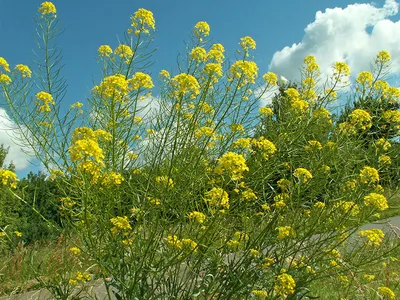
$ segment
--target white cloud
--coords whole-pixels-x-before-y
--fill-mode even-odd
[[[14,142],[12,136],[17,133],[17,128],[15,124],[11,121],[6,111],[0,108],[0,144],[4,144],[4,147],[7,148],[9,147],[9,151],[4,164],[8,165],[11,161],[15,164],[16,170],[22,170],[26,168],[30,165],[29,162],[30,157],[20,149],[22,148]]]
[[[349,5],[345,8],[326,9],[324,13],[320,11],[316,13],[315,21],[308,25],[305,29],[305,33],[301,42],[290,47],[286,47],[274,54],[269,67],[271,71],[284,76],[290,80],[300,80],[300,74],[299,69],[303,63],[303,59],[308,55],[316,56],[322,75],[329,75],[332,64],[337,61],[346,61],[349,65],[353,76],[364,70],[370,70],[370,66],[379,50],[388,50],[392,56],[391,72],[400,72],[400,21],[394,22],[388,18],[398,14],[399,4],[394,0],[387,0],[381,9],[370,4],[357,4]]]

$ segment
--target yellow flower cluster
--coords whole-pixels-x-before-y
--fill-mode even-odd
[[[278,234],[277,238],[279,239],[283,239],[287,237],[293,236],[295,235],[293,230],[291,226],[282,226],[277,228],[278,232]]]
[[[360,172],[359,177],[360,175],[360,181],[365,184],[377,183],[379,180],[379,173],[375,168],[367,166],[364,166]]]
[[[74,286],[78,284],[78,282],[86,283],[86,282],[91,280],[91,278],[90,274],[86,272],[82,273],[83,272],[77,272],[75,278],[76,279],[70,279],[68,284]]]
[[[287,297],[289,295],[294,294],[296,283],[292,276],[286,273],[285,273],[278,275],[276,281],[275,280],[274,290],[276,294],[283,297]]]
[[[377,140],[375,146],[376,144],[376,146],[379,150],[388,151],[391,146],[392,146],[391,143],[384,138],[381,138]]]
[[[196,37],[198,37],[202,42],[202,37],[206,37],[209,35],[210,31],[210,27],[208,23],[203,21],[199,21],[194,27],[194,33]]]
[[[228,193],[221,188],[215,187],[209,191],[205,193],[205,196],[204,201],[210,205],[211,206],[220,206],[224,208],[229,209],[230,206]]]
[[[380,157],[379,155],[378,162],[381,165],[390,165],[392,162],[390,156],[386,155],[381,155]]]
[[[196,251],[197,245],[197,243],[190,239],[185,239],[179,240],[177,236],[175,235],[168,235],[167,238],[167,242],[168,246],[180,249],[185,248],[190,251]]]
[[[214,83],[218,82],[219,78],[222,77],[223,74],[222,65],[218,63],[209,63],[205,65],[204,69],[204,73],[211,77],[211,82]]]
[[[201,62],[206,60],[207,52],[203,47],[196,47],[191,50],[190,55],[192,58],[193,59],[197,61],[197,62]]]
[[[292,88],[288,88],[285,92],[285,94],[289,97],[291,106],[295,111],[299,113],[306,113],[309,107],[309,103],[306,101],[301,99],[300,96],[299,92],[296,89]]]
[[[157,176],[155,179],[156,182],[160,184],[165,186],[166,185],[168,187],[172,187],[170,188],[174,187],[174,183],[171,177],[170,179],[169,177],[164,175],[165,176]]]
[[[205,137],[214,137],[215,135],[214,129],[210,127],[206,126],[205,126],[198,128],[195,132],[195,137],[199,139]]]
[[[12,188],[16,188],[18,179],[16,174],[13,172],[9,170],[6,170],[0,169],[0,179],[3,185],[8,185]]]
[[[213,61],[216,63],[221,64],[225,58],[223,53],[224,53],[225,50],[222,44],[217,43],[212,45],[211,48],[207,54],[206,60],[207,59],[209,61]]]
[[[40,105],[38,109],[39,112],[49,112],[51,111],[50,104],[55,105],[55,103],[51,94],[50,94],[46,92],[42,91],[38,93],[37,92],[36,97],[37,101],[36,102],[37,105]]]
[[[309,144],[305,146],[305,150],[310,151],[318,150],[322,150],[322,144],[318,141],[314,140],[311,140],[307,142]]]
[[[259,110],[259,114],[262,115],[266,116],[267,117],[273,116],[273,110],[269,107],[261,107]]]
[[[150,33],[150,29],[155,30],[155,20],[152,12],[148,10],[141,8],[134,13],[134,14],[131,18],[131,26],[135,28],[135,30],[134,34],[137,35],[141,32],[148,34]]]
[[[247,189],[242,192],[241,196],[243,200],[254,200],[258,199],[258,198],[254,192],[250,189]]]
[[[367,240],[365,244],[369,247],[376,246],[380,246],[383,241],[384,236],[385,236],[382,230],[378,229],[371,229],[369,230],[364,230],[360,232],[359,231],[359,236],[362,237],[366,238]]]
[[[171,97],[175,98],[179,98],[184,96],[188,94],[189,98],[194,99],[200,92],[200,86],[197,80],[194,76],[185,73],[181,73],[172,78],[172,80],[171,84],[174,90],[171,95]]]
[[[140,88],[149,89],[153,88],[155,86],[154,85],[150,76],[151,75],[146,74],[142,72],[136,72],[130,80],[128,81],[129,83],[130,90],[139,90]]]
[[[116,101],[118,101],[122,100],[125,95],[126,97],[126,95],[128,91],[128,82],[123,74],[117,74],[116,75],[112,75],[104,78],[100,85],[93,88],[93,91],[101,97],[104,98],[111,98]]]
[[[334,71],[334,75],[337,79],[338,78],[341,76],[350,76],[350,69],[346,62],[336,62],[333,67]]]
[[[205,221],[206,217],[207,216],[203,213],[197,211],[193,211],[188,214],[188,218],[191,220],[195,220],[199,223],[201,224]]]
[[[334,204],[333,208],[339,210],[340,214],[346,215],[348,214],[351,216],[356,216],[358,215],[360,210],[359,209],[358,205],[351,201],[344,201],[340,200],[340,201]]]
[[[256,42],[251,37],[247,36],[241,38],[239,43],[241,47],[245,52],[247,55],[248,50],[251,49],[256,49]]]
[[[121,44],[117,46],[117,47],[114,51],[114,52],[117,56],[118,54],[120,58],[123,58],[130,59],[133,55],[134,54],[130,46],[122,44]]]
[[[247,167],[245,158],[241,154],[237,154],[232,152],[227,152],[221,157],[217,159],[218,163],[215,169],[215,173],[221,175],[225,172],[229,173],[231,177],[232,180],[239,180],[243,178],[243,174],[245,171],[249,171],[249,168]]]
[[[309,179],[312,179],[312,175],[311,172],[304,168],[298,168],[294,170],[293,175],[298,178],[301,183],[305,183],[309,181]]]
[[[382,195],[377,193],[370,193],[370,194],[364,197],[364,202],[366,206],[372,206],[377,209],[382,210],[382,211],[388,209],[388,202],[385,196]]]
[[[360,72],[356,80],[356,82],[363,86],[365,88],[369,88],[372,86],[373,80],[373,75],[371,72],[363,71],[364,72]]]
[[[251,294],[257,299],[263,300],[267,298],[265,297],[268,297],[268,293],[266,291],[262,290],[253,290],[252,289]]]
[[[122,216],[124,217],[116,216],[118,217],[111,218],[110,221],[113,225],[113,227],[111,230],[112,234],[114,234],[114,235],[118,233],[127,231],[132,230],[132,228],[130,224],[127,216]]]
[[[400,111],[396,110],[388,110],[383,113],[383,117],[385,120],[395,126],[393,128],[400,129]]]
[[[46,1],[42,3],[38,10],[42,15],[51,14],[56,14],[56,9],[55,5],[52,2]]]
[[[112,48],[108,45],[101,45],[98,49],[98,53],[100,57],[108,57],[113,53]]]
[[[268,160],[271,156],[275,154],[277,150],[276,146],[270,141],[264,137],[262,136],[257,139],[253,139],[251,143],[252,143],[253,148],[260,150],[264,158],[264,159]]]
[[[0,83],[9,84],[12,82],[11,78],[6,74],[0,74]]]
[[[74,255],[78,255],[82,252],[81,251],[79,248],[75,247],[72,247],[68,250]]]
[[[316,61],[316,57],[311,55],[306,57],[305,56],[304,62],[306,66],[305,71],[306,69],[306,73],[307,73],[310,75],[314,73],[316,73],[320,70],[319,66]]]
[[[370,114],[366,111],[362,109],[356,109],[349,115],[350,123],[350,124],[354,126],[356,129],[365,130],[371,128],[372,124],[372,118]]]
[[[239,60],[241,61],[237,61],[231,66],[230,71],[232,75],[231,79],[235,78],[240,80],[240,87],[241,87],[249,83],[255,83],[255,81],[258,75],[258,67],[256,63],[252,61],[245,61]]]
[[[395,294],[390,288],[386,287],[378,287],[378,291],[379,295],[381,295],[383,297],[387,297],[387,299],[394,300],[396,299],[396,295]]]
[[[114,172],[109,172],[105,174],[102,180],[102,185],[110,187],[110,186],[119,185],[123,183],[121,182],[125,180],[124,179],[122,175],[118,173]]]
[[[32,73],[30,69],[27,65],[21,64],[17,64],[15,68],[16,71],[20,72],[22,78],[26,78],[27,77],[31,78],[31,75]]]
[[[315,110],[314,110],[312,114],[313,118],[317,119],[321,121],[323,121],[329,124],[332,124],[332,121],[330,117],[331,113],[325,108],[320,108]]]
[[[10,72],[9,65],[7,61],[2,57],[0,57],[0,67],[3,68],[4,71],[6,72]]]
[[[251,143],[252,139],[250,138],[241,138],[232,143],[232,146],[235,148],[240,148],[249,149],[251,147]]]
[[[269,72],[263,75],[263,79],[265,83],[268,83],[268,85],[273,86],[277,85],[277,83],[278,79],[276,74],[272,72]]]
[[[382,51],[381,51],[377,54],[375,62],[378,63],[386,64],[391,60],[391,56],[389,52],[384,50]]]
[[[306,89],[311,89],[315,87],[316,83],[314,78],[310,77],[306,77],[303,81],[302,83],[303,87],[308,88]]]

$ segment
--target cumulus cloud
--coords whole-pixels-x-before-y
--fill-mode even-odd
[[[3,144],[5,148],[9,147],[9,151],[4,164],[8,165],[12,161],[16,167],[16,170],[23,170],[29,166],[29,161],[30,157],[25,153],[21,150],[20,146],[15,143],[12,138],[16,133],[17,128],[15,124],[10,119],[6,111],[0,108],[0,144]]]
[[[305,28],[305,33],[301,42],[286,47],[274,54],[269,66],[270,71],[284,76],[290,80],[300,80],[299,69],[303,63],[303,59],[308,55],[315,55],[323,76],[331,74],[331,66],[335,61],[347,61],[353,76],[364,70],[370,70],[370,66],[379,50],[388,50],[392,56],[391,72],[400,74],[400,21],[394,22],[388,18],[398,15],[399,4],[394,0],[386,0],[384,7],[376,7],[371,4],[353,4],[343,8],[338,7],[317,12],[314,21]]]

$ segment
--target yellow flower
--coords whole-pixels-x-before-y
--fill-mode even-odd
[[[258,299],[266,299],[268,297],[268,293],[266,291],[262,290],[252,290],[251,292],[257,300]]]
[[[146,33],[144,34],[149,34],[149,29],[155,30],[155,20],[152,12],[148,10],[141,8],[134,13],[134,14],[131,18],[131,26],[135,28],[136,28],[135,34],[137,35],[141,32]]]
[[[382,230],[378,229],[372,229],[368,230],[364,230],[358,233],[360,237],[365,237],[367,240],[365,244],[369,247],[376,246],[380,246],[383,241],[383,239],[385,235]]]
[[[320,209],[324,209],[325,207],[325,203],[319,201],[315,203],[314,202],[314,207]]]
[[[389,299],[393,300],[396,299],[396,295],[395,294],[390,288],[386,287],[378,287],[378,292],[381,296],[385,296]]]
[[[378,161],[380,165],[390,165],[392,162],[390,156],[386,155],[381,155],[380,157],[379,155]]]
[[[71,106],[70,105],[71,109],[77,108],[81,108],[83,105],[84,104],[80,102],[77,102],[73,103]]]
[[[205,60],[206,58],[207,53],[205,49],[201,47],[196,47],[191,50],[190,55],[192,58],[198,62],[201,62]]]
[[[363,130],[366,130],[372,127],[372,118],[370,114],[366,111],[361,109],[355,109],[349,116],[350,122],[355,128]]]
[[[111,98],[116,101],[121,101],[123,97],[127,94],[128,90],[128,82],[123,74],[116,74],[104,78],[99,86],[94,86],[93,90],[96,94],[103,98]]]
[[[296,177],[298,177],[300,182],[305,183],[310,179],[312,179],[312,175],[311,172],[304,168],[296,168],[293,174]]]
[[[71,247],[69,250],[72,254],[77,255],[78,255],[82,252],[81,251],[79,248],[75,247]]]
[[[386,64],[391,60],[391,56],[389,52],[384,50],[382,51],[381,51],[377,54],[375,62],[378,63]]]
[[[150,76],[150,75],[140,72],[136,72],[132,78],[128,81],[130,85],[130,89],[133,90],[139,90],[140,88],[149,89],[153,88],[155,86],[154,85]]]
[[[161,70],[159,74],[160,76],[165,78],[166,79],[170,78],[170,74],[169,72],[165,70]]]
[[[344,62],[336,62],[334,65],[334,75],[338,76],[336,77],[343,76],[349,76],[350,74],[350,69],[348,65]]]
[[[370,205],[377,209],[382,210],[382,211],[388,209],[388,203],[386,197],[380,194],[376,193],[370,193],[370,194],[364,197],[364,202],[366,206],[370,206]]]
[[[354,216],[358,215],[360,210],[359,209],[358,205],[351,201],[344,201],[340,200],[340,201],[334,204],[333,208],[335,209],[339,209],[339,212],[345,215],[349,214],[350,216]]]
[[[219,64],[221,64],[225,58],[223,53],[224,53],[225,50],[222,44],[216,43],[218,44],[213,44],[211,48],[207,54],[207,60],[212,60]]]
[[[256,49],[256,42],[251,37],[247,36],[242,38],[241,37],[240,45],[245,52],[246,52],[250,49]]]
[[[381,138],[377,140],[375,146],[376,144],[376,147],[380,150],[387,151],[392,146],[390,142],[388,142],[385,138]]]
[[[167,185],[167,186],[172,188],[173,186],[174,188],[174,183],[172,179],[167,176],[157,176],[155,179],[156,182],[163,185]]]
[[[14,231],[15,236],[20,238],[21,237],[24,235],[22,233],[18,231]]]
[[[364,279],[366,279],[367,281],[371,281],[375,280],[375,276],[373,275],[365,274],[363,275]]]
[[[286,297],[288,295],[294,294],[296,283],[292,276],[286,273],[277,276],[274,287],[274,291],[280,296]]]
[[[111,55],[113,53],[112,48],[108,45],[101,45],[98,49],[98,53],[100,57],[107,57]]]
[[[133,52],[130,46],[122,44],[121,44],[117,46],[117,47],[114,51],[115,54],[120,56],[120,58],[128,58],[128,59],[132,57],[133,56]]]
[[[9,65],[7,61],[2,57],[0,57],[0,67],[1,67],[5,70],[3,71],[10,72]]]
[[[168,235],[167,238],[167,242],[168,246],[173,247],[180,249],[182,248],[182,243],[178,238],[176,235]]]
[[[36,96],[37,99],[36,104],[40,106],[38,110],[40,112],[49,112],[51,111],[50,104],[54,105],[55,103],[51,94],[50,94],[46,92],[42,91],[36,94]]]
[[[264,263],[262,264],[262,268],[265,269],[269,268],[271,265],[275,263],[275,259],[270,257],[268,257],[264,259]]]
[[[304,62],[306,65],[306,72],[311,74],[316,72],[319,71],[319,67],[316,61],[316,57],[311,55],[306,57],[305,56]]]
[[[28,66],[21,64],[17,64],[15,68],[15,70],[19,71],[21,73],[21,77],[23,78],[27,77],[31,78],[31,75],[32,73]]]
[[[0,83],[4,83],[8,85],[9,84],[12,82],[11,78],[6,74],[0,74]]]
[[[215,173],[221,175],[225,172],[229,173],[231,175],[231,179],[234,180],[239,180],[243,178],[243,174],[245,171],[249,171],[249,168],[247,167],[245,158],[241,154],[237,154],[232,152],[227,152],[221,157],[217,159],[218,163],[215,169]]]
[[[56,9],[55,5],[51,2],[50,2],[47,1],[42,3],[38,10],[42,15],[51,14],[56,14]]]
[[[315,140],[310,140],[309,142],[308,140],[308,145],[305,146],[305,150],[311,151],[314,150],[322,150],[322,146],[320,142]]]
[[[258,198],[254,192],[250,189],[248,189],[242,192],[242,199],[245,200],[254,200]]]
[[[118,173],[112,171],[105,174],[104,175],[104,179],[103,177],[102,183],[104,186],[108,186],[108,187],[116,185],[120,185],[124,179],[122,175]]]
[[[290,236],[294,236],[295,235],[293,230],[291,226],[282,226],[277,228],[278,232],[278,239],[283,239]]]
[[[270,141],[264,137],[262,136],[257,139],[253,139],[252,142],[252,146],[256,149],[260,150],[264,158],[264,159],[268,160],[271,156],[275,154],[277,150],[276,146]]]
[[[198,244],[194,241],[190,239],[183,239],[181,240],[182,246],[183,247],[184,247],[191,251],[196,251],[197,246]]]
[[[210,31],[210,27],[208,23],[203,21],[199,21],[194,27],[194,34],[198,37],[206,37],[209,35]]]
[[[260,255],[260,251],[256,249],[250,249],[250,251],[249,251],[252,256],[255,257],[259,256]]]
[[[204,201],[212,206],[221,206],[227,209],[230,207],[228,193],[221,188],[215,187],[209,191],[205,193],[205,197]]]
[[[308,77],[303,80],[302,85],[307,88],[311,88],[315,87],[316,83],[314,78],[310,77]]]
[[[360,72],[356,80],[356,82],[365,87],[371,87],[373,82],[373,74],[370,72],[362,71],[364,72]]]
[[[379,180],[379,174],[377,170],[375,168],[367,166],[364,166],[362,170],[360,172],[360,181],[365,184],[377,183]]]
[[[197,211],[192,211],[194,212],[190,212],[188,216],[189,219],[193,220],[193,219],[197,221],[197,222],[201,224],[205,221],[206,217],[206,215],[202,213]]]
[[[268,85],[275,86],[277,83],[278,79],[276,74],[272,72],[269,72],[263,75],[263,79],[265,83],[268,83]]]
[[[259,114],[262,115],[266,116],[268,117],[273,116],[273,110],[269,107],[261,107],[259,110]]]
[[[119,217],[118,215],[117,217],[111,218],[110,221],[113,225],[114,226],[111,230],[111,231],[113,234],[117,234],[118,232],[125,231],[133,229],[132,228],[130,224],[127,216]]]
[[[0,169],[0,179],[2,184],[4,185],[8,185],[12,188],[16,188],[17,186],[16,184],[18,180],[17,175],[13,172],[9,170],[6,170]]]
[[[388,110],[383,113],[383,118],[390,123],[398,123],[396,127],[398,129],[400,129],[400,111],[396,110]]]
[[[255,83],[255,81],[258,75],[258,67],[256,63],[251,61],[245,61],[239,60],[241,61],[237,61],[231,66],[230,71],[233,77],[237,79],[241,79],[241,82],[240,87],[241,87],[249,83]]]
[[[211,81],[212,83],[216,83],[221,76],[222,78],[223,73],[221,64],[217,63],[209,63],[207,64],[206,64],[203,71],[209,76],[211,76]]]
[[[172,80],[171,84],[174,90],[172,94],[173,97],[177,98],[185,95],[188,94],[191,99],[195,98],[200,92],[200,86],[197,80],[194,76],[184,73],[182,73],[172,78]]]

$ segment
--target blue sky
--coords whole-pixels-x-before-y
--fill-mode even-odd
[[[122,38],[124,30],[130,25],[130,17],[139,7],[153,11],[156,22],[156,30],[153,46],[158,49],[153,58],[156,62],[149,71],[154,77],[161,69],[174,70],[177,54],[185,51],[184,43],[197,21],[205,21],[210,24],[213,41],[224,44],[227,57],[232,59],[241,37],[248,35],[254,38],[257,43],[255,59],[260,68],[261,74],[271,70],[290,79],[295,79],[302,60],[307,54],[315,54],[322,67],[330,65],[333,59],[340,60],[347,60],[351,68],[358,71],[367,67],[380,47],[384,47],[397,57],[393,64],[394,72],[400,72],[400,41],[400,26],[397,2],[392,0],[370,2],[362,0],[363,5],[354,5],[354,1],[343,0],[329,1],[312,0],[304,1],[287,0],[275,1],[255,0],[241,1],[235,0],[175,1],[155,0],[139,1],[116,0],[112,1],[94,0],[79,0],[63,1],[53,1],[57,8],[57,17],[67,30],[57,41],[63,50],[65,68],[63,75],[67,78],[69,87],[65,105],[78,101],[83,101],[93,86],[93,76],[98,78],[100,69],[96,61],[98,45],[109,44],[113,49],[118,45],[117,37]],[[0,57],[4,57],[12,67],[17,63],[32,64],[32,51],[36,46],[33,39],[35,32],[35,24],[33,19],[42,1],[30,0],[0,0]],[[11,143],[0,127],[0,143]],[[19,171],[24,174],[29,167]]]

